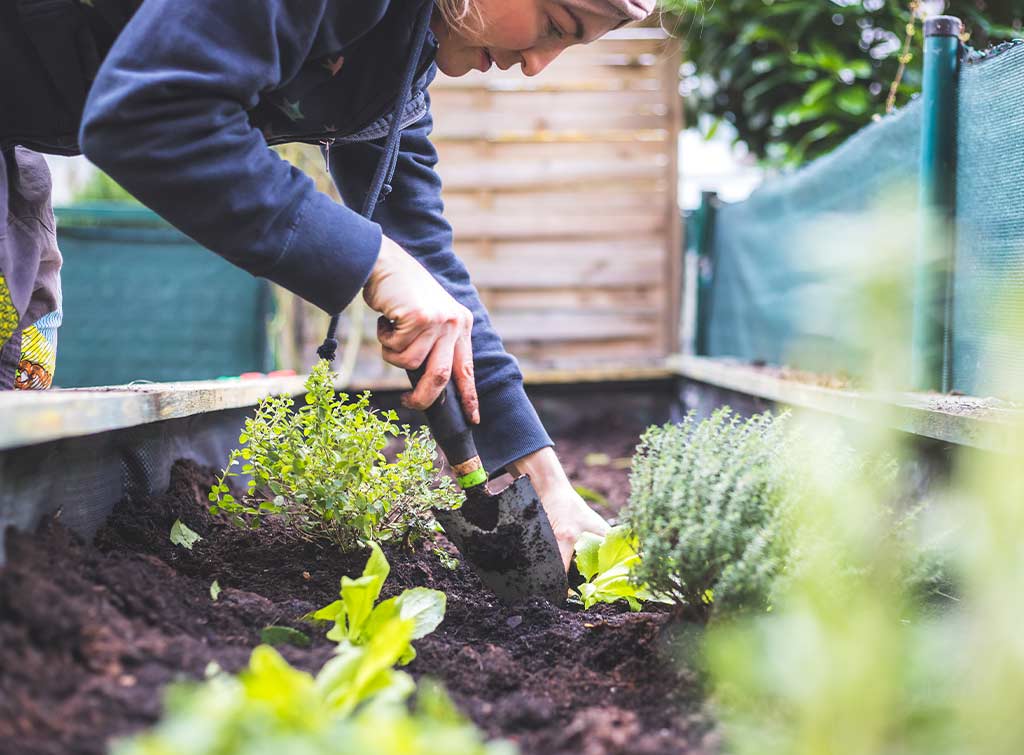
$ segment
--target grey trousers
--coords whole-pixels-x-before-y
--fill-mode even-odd
[[[50,386],[55,368],[57,333],[62,318],[60,276],[62,260],[56,241],[55,221],[50,198],[52,186],[49,170],[42,156],[20,147],[0,151],[0,299],[0,390],[12,388],[46,388]]]

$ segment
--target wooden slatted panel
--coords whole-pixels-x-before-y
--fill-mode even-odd
[[[679,46],[656,29],[626,29],[588,46],[572,47],[539,76],[525,79],[517,70],[474,73],[458,79],[438,78],[431,90],[440,173],[444,182],[446,211],[456,233],[456,250],[467,265],[499,333],[526,370],[589,367],[602,364],[651,364],[674,350],[680,233],[676,197],[676,135],[681,125],[678,91]]]
[[[539,76],[527,79],[518,70],[475,72],[455,80],[439,75],[430,89],[447,217],[455,228],[456,252],[465,262],[498,331],[527,373],[654,366],[675,349],[681,254],[677,186],[676,137],[682,122],[678,91],[679,45],[657,29],[623,29],[591,45],[571,47]],[[353,384],[363,387],[403,386],[405,375],[381,363],[373,314],[363,317],[363,347]],[[292,326],[305,354],[312,354],[327,318],[309,308]]]

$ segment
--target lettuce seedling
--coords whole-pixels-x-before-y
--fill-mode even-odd
[[[296,409],[290,396],[269,397],[260,402],[254,417],[248,418],[238,441],[243,446],[231,452],[228,463],[209,493],[212,513],[224,513],[236,525],[256,527],[268,515],[282,515],[306,537],[327,537],[347,551],[371,542],[410,541],[430,536],[435,525],[431,509],[451,509],[461,504],[462,495],[451,480],[438,472],[436,447],[426,428],[413,432],[408,425],[398,425],[395,411],[380,412],[369,408],[369,392],[352,399],[334,391],[335,376],[326,361],[319,362],[307,380],[304,404]],[[251,475],[245,497],[235,498],[227,481],[241,474]],[[383,451],[395,438],[404,441],[404,449],[390,462]]]
[[[395,621],[364,647],[349,646],[327,662],[315,677],[293,667],[269,645],[259,645],[251,654],[249,665],[237,677],[219,672],[203,683],[175,685],[169,689],[165,718],[154,732],[114,746],[113,753],[140,755],[174,753],[221,755],[260,752],[338,752],[326,746],[329,732],[363,706],[403,703],[416,688],[410,675],[392,668],[411,634],[411,622]]]
[[[517,749],[510,742],[485,742],[481,732],[457,712],[447,694],[435,685],[423,681],[415,698],[409,699],[416,685],[407,674],[386,667],[388,656],[371,649],[374,642],[395,649],[403,643],[401,621],[363,647],[350,646],[328,662],[316,677],[293,668],[272,648],[261,646],[253,652],[249,667],[238,676],[220,673],[201,683],[171,685],[166,698],[164,716],[153,730],[113,744],[112,755],[169,755],[174,752],[195,755],[245,755],[287,753],[291,755],[433,755],[440,752],[450,755],[514,755]]]
[[[327,638],[340,643],[357,646],[370,642],[385,627],[396,620],[411,622],[410,641],[399,658],[399,665],[406,665],[416,654],[411,642],[432,632],[443,621],[446,605],[446,595],[441,591],[418,587],[408,589],[399,595],[376,604],[382,587],[390,572],[390,566],[381,548],[373,542],[371,552],[361,577],[353,579],[343,575],[340,586],[340,598],[309,616],[311,620],[333,622],[333,627],[327,632]]]
[[[633,570],[640,563],[639,544],[635,534],[626,526],[619,526],[611,529],[604,538],[592,533],[584,533],[575,546],[577,567],[583,577],[587,580],[578,587],[578,595],[586,610],[598,603],[612,603],[621,599],[627,601],[631,610],[638,611],[642,608],[641,602],[656,599],[647,586],[636,581],[633,576]]]

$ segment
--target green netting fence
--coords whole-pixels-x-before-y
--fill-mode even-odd
[[[1002,322],[1024,322],[1024,42],[968,62],[962,69],[959,85],[959,117],[956,219],[956,256],[953,276],[951,386],[967,393],[988,394],[994,365],[1014,376],[1019,384],[1024,384],[1024,344],[1000,333]]]
[[[64,259],[62,274],[64,318],[60,331],[55,383],[63,387],[121,384],[139,380],[158,381],[205,379],[271,369],[272,352],[267,339],[273,300],[269,285],[223,260],[165,223],[151,211],[131,205],[97,204],[58,210],[58,240]]]
[[[901,111],[866,128],[833,153],[795,173],[767,181],[744,202],[723,205],[710,196],[688,222],[700,269],[695,350],[698,354],[860,376],[882,338],[899,338],[916,363],[935,373],[921,387],[987,394],[993,365],[998,364],[1005,380],[1007,369],[1024,385],[1024,343],[998,335],[1003,323],[1024,318],[1024,41],[979,54],[958,46],[954,35],[950,40],[948,106],[942,107],[943,91],[927,92]],[[879,266],[892,268],[891,286],[899,292],[906,309],[906,329],[880,334],[865,298],[866,280]],[[942,301],[931,301],[915,279],[923,269]],[[931,343],[923,345],[917,326],[936,331]],[[949,190],[949,208],[934,207]],[[947,139],[940,128],[947,122],[955,125]],[[930,221],[949,212],[951,224]],[[930,367],[928,349],[935,353],[934,368]],[[941,259],[948,244],[948,262]]]

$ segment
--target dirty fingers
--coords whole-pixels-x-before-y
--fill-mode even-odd
[[[363,295],[368,305],[379,313],[377,333],[385,362],[407,370],[423,368],[424,373],[414,390],[403,395],[403,403],[411,408],[425,410],[436,400],[450,380],[455,381],[466,417],[474,424],[479,423],[479,408],[474,375],[471,339],[473,314],[449,295],[424,267],[392,241],[385,238],[376,264],[364,288]]]

